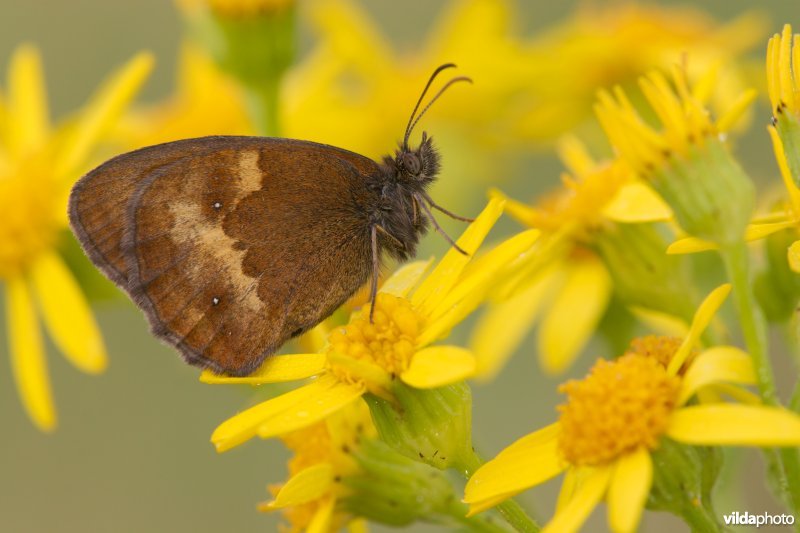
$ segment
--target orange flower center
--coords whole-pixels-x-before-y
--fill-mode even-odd
[[[560,387],[559,391],[567,395],[567,403],[559,406],[562,431],[559,440],[559,447],[565,459],[575,466],[605,464],[624,454],[643,446],[652,449],[657,447],[660,436],[664,433],[670,416],[676,405],[680,383],[679,378],[667,374],[664,366],[654,358],[628,354],[612,362],[599,359],[588,376],[582,380],[571,380]]]
[[[592,170],[581,173],[574,178],[566,174],[562,176],[563,187],[542,198],[535,207],[536,214],[533,226],[554,232],[568,224],[577,224],[582,227],[589,228],[599,226],[605,219],[603,210],[615,196],[621,187],[632,179],[632,175],[626,172],[619,163],[597,163]]]
[[[637,338],[632,341],[629,348],[630,353],[652,358],[665,368],[667,368],[675,354],[683,342],[683,338],[651,335],[643,337]],[[698,351],[692,350],[679,370],[678,375],[683,375]]]
[[[0,198],[6,199],[0,219],[0,279],[17,275],[23,271],[39,253],[51,247],[55,242],[58,234],[57,207],[53,184],[50,180],[41,178],[42,174],[36,172],[31,169],[22,169],[10,174],[0,174]]]
[[[414,310],[406,299],[379,292],[376,299],[373,322],[369,321],[369,304],[366,304],[360,316],[352,319],[348,325],[336,329],[329,336],[329,353],[334,353],[352,360],[373,365],[392,375],[398,375],[407,369],[415,351],[416,339],[421,327],[422,319]],[[347,382],[363,382],[363,378],[355,376],[348,365],[333,363],[330,370],[340,379]]]

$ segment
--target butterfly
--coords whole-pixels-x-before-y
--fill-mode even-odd
[[[426,132],[416,148],[409,147],[409,137],[421,117],[449,86],[470,79],[462,76],[451,78],[418,114],[421,103],[439,72],[456,66],[448,62],[433,71],[413,110],[398,151],[379,162],[343,149],[307,141],[268,137],[216,136],[181,140],[139,149],[110,159],[81,178],[71,190],[68,211],[71,228],[89,258],[109,279],[123,289],[144,312],[155,336],[175,347],[189,364],[236,376],[249,375],[288,340],[316,326],[371,279],[371,300],[374,304],[382,258],[388,256],[402,262],[414,256],[419,239],[431,225],[456,247],[435,221],[434,208],[458,220],[469,221],[437,205],[426,191],[440,171],[440,156]]]

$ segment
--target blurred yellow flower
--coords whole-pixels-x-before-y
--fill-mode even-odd
[[[259,510],[266,512],[281,511],[289,523],[282,531],[297,533],[305,531],[323,533],[338,531],[354,519],[337,508],[337,501],[348,494],[348,488],[342,483],[343,479],[356,473],[359,468],[353,454],[358,448],[363,439],[375,438],[377,434],[372,422],[369,411],[365,404],[359,400],[325,419],[307,427],[282,435],[281,439],[293,454],[288,464],[290,477],[284,484],[269,487],[275,499],[259,506]],[[353,532],[359,527],[359,522],[350,525]]]
[[[12,55],[9,68],[7,95],[0,94],[0,198],[7,199],[0,223],[0,280],[5,286],[9,345],[12,368],[20,399],[32,421],[43,431],[53,430],[56,425],[56,416],[38,321],[41,317],[55,345],[75,367],[87,373],[100,373],[107,365],[103,342],[89,306],[78,284],[58,253],[60,232],[67,227],[66,202],[72,183],[86,168],[93,150],[131,100],[151,69],[153,60],[147,53],[136,56],[105,83],[79,114],[55,129],[50,123],[39,51],[31,46],[21,45]]]
[[[463,134],[490,145],[507,146],[510,139],[506,132],[517,119],[514,103],[532,80],[528,74],[521,40],[511,32],[516,14],[508,1],[467,0],[451,2],[435,22],[425,42],[414,53],[402,54],[395,51],[370,18],[357,4],[348,0],[322,0],[309,3],[306,13],[318,35],[319,42],[308,56],[288,74],[282,93],[282,122],[285,136],[333,144],[376,158],[390,151],[400,137],[418,93],[435,67],[452,61],[477,82],[469,90],[455,91],[438,102],[435,117],[430,116],[430,130],[440,131],[449,124],[466,124]]]
[[[326,349],[319,353],[285,355],[270,358],[254,375],[241,378],[218,376],[206,371],[200,379],[208,383],[246,383],[255,384],[294,381],[310,377],[316,378],[308,384],[239,413],[220,425],[211,437],[218,451],[225,451],[257,435],[268,438],[315,423],[358,399],[367,392],[391,400],[393,383],[397,379],[414,388],[431,389],[462,381],[475,373],[475,358],[468,350],[454,346],[430,345],[443,337],[481,303],[495,274],[535,242],[539,232],[531,230],[506,241],[481,257],[471,262],[471,258],[452,248],[428,275],[420,281],[428,265],[424,262],[413,263],[399,270],[385,282],[376,298],[373,324],[368,319],[369,308],[352,315],[348,325],[334,329],[328,336]],[[502,212],[502,202],[493,199],[457,242],[461,248],[474,253]],[[412,296],[406,296],[416,286]]]
[[[782,210],[758,216],[745,229],[745,240],[750,241],[762,239],[776,232],[791,228],[800,229],[800,188],[798,188],[798,174],[797,150],[800,132],[800,86],[797,80],[800,58],[800,54],[797,50],[800,42],[792,33],[790,25],[785,25],[782,35],[777,34],[769,40],[767,56],[767,75],[770,98],[775,115],[773,124],[768,127],[780,173],[787,193],[787,197]],[[674,254],[699,252],[719,248],[715,243],[694,237],[687,237],[672,244],[668,251]],[[794,272],[800,272],[800,241],[795,241],[787,250],[787,261]]]
[[[640,76],[655,68],[667,69],[686,55],[690,56],[689,75],[693,80],[712,70],[717,72],[721,83],[709,88],[708,97],[718,109],[727,109],[734,103],[747,85],[740,56],[758,44],[765,30],[766,18],[754,12],[743,14],[727,23],[720,23],[698,8],[687,6],[644,5],[628,1],[609,3],[582,3],[577,11],[566,20],[533,39],[528,50],[534,82],[530,88],[527,106],[518,110],[520,119],[514,136],[543,141],[556,138],[590,118],[597,88],[619,85],[627,89],[633,87]]]
[[[653,483],[653,463],[651,455],[665,437],[681,443],[704,446],[800,446],[800,417],[786,410],[747,403],[722,403],[715,399],[686,406],[689,400],[710,388],[718,387],[726,392],[738,389],[732,385],[752,385],[756,382],[754,369],[748,355],[734,346],[717,346],[693,355],[693,348],[730,291],[730,286],[724,285],[712,291],[698,309],[688,334],[680,344],[644,342],[633,346],[650,348],[644,353],[633,351],[612,362],[600,360],[585,379],[566,383],[559,389],[569,397],[562,407],[559,422],[521,438],[479,469],[467,483],[464,501],[469,504],[471,514],[479,513],[525,490],[566,472],[556,512],[544,531],[577,531],[599,502],[605,498],[609,508],[608,517],[610,529],[616,532],[635,531]],[[742,389],[740,395],[752,401],[753,395]]]
[[[519,222],[543,231],[535,253],[528,254],[517,262],[518,274],[509,277],[504,287],[500,288],[473,331],[471,346],[477,357],[481,379],[489,379],[498,373],[536,321],[540,321],[537,353],[544,372],[558,374],[569,368],[592,336],[604,313],[612,293],[612,274],[594,248],[603,229],[613,223],[635,223],[669,219],[671,212],[655,193],[637,179],[631,169],[621,160],[596,161],[577,138],[567,137],[559,143],[559,155],[569,171],[562,174],[563,186],[532,206],[510,199],[495,189],[492,195],[506,200],[506,211]],[[638,258],[634,254],[627,260],[635,262]],[[504,331],[499,339],[496,331]]]
[[[220,70],[208,56],[195,45],[185,42],[181,48],[174,94],[165,101],[151,106],[135,108],[124,116],[115,132],[119,141],[130,148],[137,148],[181,139],[211,135],[253,135],[255,131],[247,113],[244,93],[234,80]]]
[[[631,165],[640,177],[648,182],[672,209],[675,219],[683,230],[691,236],[711,241],[721,246],[731,246],[742,241],[755,201],[755,190],[752,182],[731,155],[726,141],[727,133],[756,97],[755,90],[744,91],[733,105],[718,119],[714,119],[705,104],[710,90],[716,83],[715,71],[708,71],[702,79],[690,87],[685,66],[672,65],[671,82],[658,70],[640,78],[641,88],[661,127],[653,127],[641,116],[620,87],[615,87],[613,93],[601,90],[595,110],[609,140],[621,158]]]

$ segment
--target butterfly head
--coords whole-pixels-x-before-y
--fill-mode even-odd
[[[415,126],[430,107],[451,85],[461,81],[472,82],[468,77],[460,76],[450,79],[417,114],[421,104],[429,88],[439,73],[446,69],[456,67],[451,62],[440,66],[433,72],[421,94],[409,118],[402,143],[394,158],[388,157],[384,161],[394,171],[398,181],[412,188],[422,188],[436,178],[440,167],[439,155],[427,133],[423,133],[420,145],[415,149],[409,148],[409,138]]]
[[[426,186],[436,178],[440,169],[440,157],[438,151],[433,144],[432,138],[423,133],[420,145],[415,150],[406,146],[397,150],[394,158],[388,157],[386,162],[394,171],[397,180],[413,189]]]

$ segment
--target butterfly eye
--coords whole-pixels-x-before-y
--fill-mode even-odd
[[[421,163],[419,157],[413,153],[408,152],[403,155],[402,163],[405,169],[413,175],[419,175],[421,168]]]

